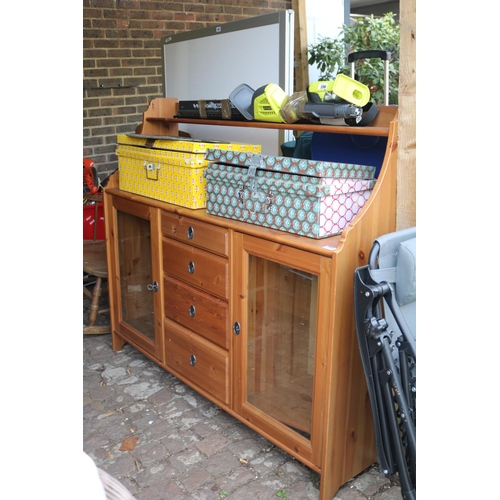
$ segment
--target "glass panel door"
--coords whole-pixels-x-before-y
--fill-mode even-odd
[[[151,230],[150,221],[140,217],[118,210],[117,215],[119,267],[121,303],[122,307],[121,312],[122,321],[129,325],[142,336],[155,343],[154,305],[153,293],[155,285],[152,281]]]
[[[249,255],[247,326],[247,371],[246,378],[247,402],[296,432],[310,440],[311,435],[314,369],[315,365],[318,276],[266,259],[253,255]]]
[[[330,326],[330,291],[331,259],[315,252],[236,232],[233,236],[233,290],[232,297],[233,319],[233,408],[239,415],[288,452],[308,465],[320,467],[323,442],[323,423],[326,393],[328,331]]]

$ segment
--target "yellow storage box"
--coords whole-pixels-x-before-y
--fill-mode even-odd
[[[207,149],[222,149],[237,152],[244,152],[261,153],[261,145],[230,143],[222,143],[206,142],[187,138],[158,136],[146,137],[135,134],[127,135],[118,135],[118,146],[116,150],[120,174],[119,179],[119,188],[125,191],[173,204],[193,209],[199,209],[206,208],[206,181],[204,173],[208,165],[205,155]]]

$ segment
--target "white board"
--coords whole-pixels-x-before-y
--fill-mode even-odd
[[[286,10],[275,13],[163,37],[162,42],[164,96],[177,98],[181,100],[213,100],[228,99],[232,91],[241,84],[246,84],[255,90],[269,83],[276,83],[290,96],[293,92],[294,28],[294,10]],[[287,131],[265,130],[235,127],[182,124],[179,128],[190,133],[192,137],[197,139],[262,144],[264,154],[281,155],[280,146],[284,141],[293,140],[293,135]]]

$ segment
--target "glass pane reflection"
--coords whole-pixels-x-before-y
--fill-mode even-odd
[[[248,299],[247,394],[248,402],[310,440],[313,392],[313,380],[315,356],[315,342],[318,277],[250,254]]]
[[[122,307],[122,317],[123,321],[151,340],[155,340],[153,294],[147,289],[147,285],[151,283],[152,275],[150,222],[147,220],[118,210],[117,215],[121,297]]]

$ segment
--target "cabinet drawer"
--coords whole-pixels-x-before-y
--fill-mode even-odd
[[[163,238],[163,260],[164,272],[181,280],[208,292],[226,299],[228,298],[228,260],[225,258],[195,247],[178,242],[168,238]]]
[[[203,293],[167,276],[164,279],[165,315],[169,318],[204,337],[206,339],[225,349],[229,348],[229,342],[228,338],[229,326],[228,305],[226,301]]]
[[[162,212],[161,217],[161,223],[163,235],[225,256],[228,256],[228,230],[224,228],[200,221],[177,215],[166,212]]]
[[[226,351],[197,335],[184,329],[167,318],[165,322],[165,358],[167,366],[225,404],[229,404],[229,355]]]

